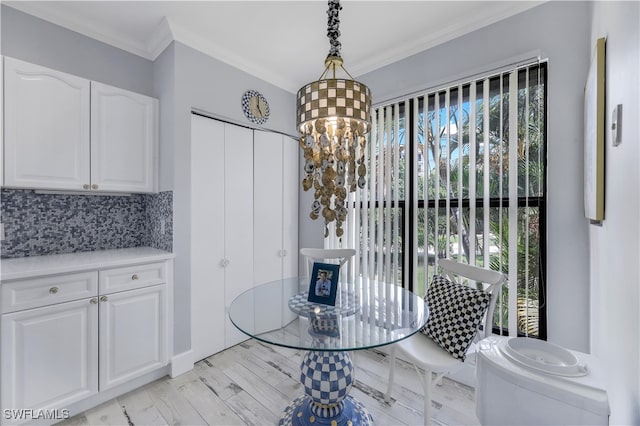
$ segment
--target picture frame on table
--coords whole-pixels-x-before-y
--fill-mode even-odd
[[[314,262],[309,285],[308,300],[310,302],[328,305],[335,306],[339,275],[340,265],[334,264]]]

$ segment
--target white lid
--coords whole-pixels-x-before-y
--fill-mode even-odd
[[[609,415],[610,411],[607,393],[603,386],[604,382],[604,371],[598,366],[598,361],[595,357],[573,351],[569,351],[576,357],[578,365],[587,366],[588,374],[577,376],[552,374],[533,368],[529,368],[523,363],[504,353],[499,347],[504,344],[502,340],[491,337],[479,342],[478,356],[485,362],[488,367],[492,367],[492,372],[498,375],[507,381],[534,392],[600,415]],[[479,361],[478,366],[484,363]]]

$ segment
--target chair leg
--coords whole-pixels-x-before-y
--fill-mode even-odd
[[[431,423],[432,399],[432,372],[429,370],[425,370],[423,377],[424,399],[424,425],[426,426]]]
[[[440,386],[444,385],[443,384],[443,380],[444,374],[438,374],[435,381],[435,385]]]
[[[389,370],[388,383],[387,390],[385,396],[385,402],[390,403],[390,395],[393,384],[395,371],[396,357],[396,348],[392,345],[390,353],[390,358],[389,364],[390,362]]]

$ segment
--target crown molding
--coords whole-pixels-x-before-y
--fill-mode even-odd
[[[295,94],[299,88],[295,82],[283,77],[281,73],[276,73],[266,70],[258,64],[239,54],[228,50],[222,49],[214,43],[169,20],[169,24],[174,40],[238,69],[260,79],[289,92]]]
[[[55,9],[55,2],[50,2],[10,1],[12,2],[3,2],[2,4],[22,12],[75,32],[136,55],[150,60],[154,60],[146,45],[127,39],[123,38],[117,34],[104,29],[99,30],[92,26],[85,25],[64,15]]]
[[[149,38],[146,48],[151,60],[155,60],[174,40],[174,37],[169,20],[164,16],[161,21],[155,29]]]
[[[509,2],[504,3],[505,7],[498,12],[494,10],[488,12],[483,16],[470,16],[463,20],[456,21],[440,31],[427,33],[424,37],[405,41],[404,48],[382,49],[381,53],[358,61],[355,65],[349,64],[354,75],[362,75],[429,49],[447,42],[520,13],[547,2],[543,1]]]

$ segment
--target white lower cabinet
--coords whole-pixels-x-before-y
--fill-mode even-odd
[[[54,275],[25,276],[20,279],[3,280],[0,284],[0,297],[11,299],[0,305],[0,399],[3,414],[8,410],[61,410],[93,396],[99,399],[100,392],[117,387],[166,366],[170,357],[171,327],[169,303],[171,294],[173,270],[172,260],[158,260],[130,265],[120,263],[117,267]],[[31,419],[6,419],[6,413],[0,423],[20,423]]]
[[[165,365],[167,361],[166,346],[167,319],[166,308],[166,285],[158,285],[146,288],[101,296],[100,301],[100,390],[106,390]]]
[[[61,408],[98,392],[98,306],[96,297],[2,315],[1,320],[2,343],[0,348],[1,364],[1,392],[3,409],[37,408],[42,409]]]

